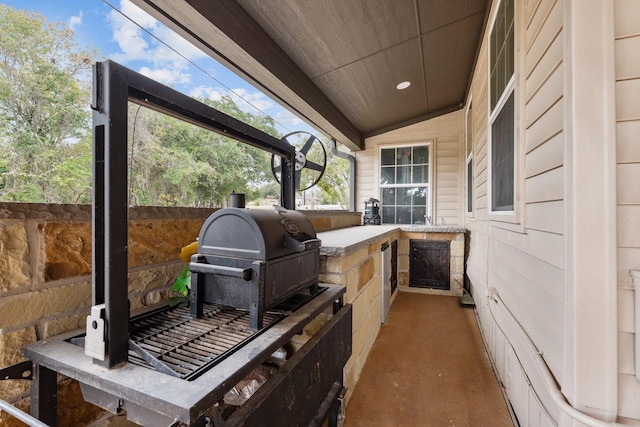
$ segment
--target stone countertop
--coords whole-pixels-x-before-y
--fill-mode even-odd
[[[400,226],[400,230],[407,232],[416,232],[439,233],[466,233],[466,228],[461,226],[455,225],[445,225],[441,226],[433,225],[429,226],[417,225],[409,225],[405,226]]]
[[[372,243],[400,231],[412,232],[435,233],[464,233],[466,228],[458,226],[430,226],[372,225],[359,226],[317,233],[317,237],[323,242],[320,251],[320,255],[335,256],[344,256]]]

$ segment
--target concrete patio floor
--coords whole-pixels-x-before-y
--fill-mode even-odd
[[[513,422],[502,393],[487,356],[473,309],[460,306],[458,297],[439,296],[404,292],[400,292],[393,303],[388,321],[382,328],[367,359],[360,378],[348,403],[345,427],[404,426],[513,427]]]

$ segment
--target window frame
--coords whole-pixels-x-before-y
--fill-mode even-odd
[[[468,101],[465,113],[465,153],[466,157],[465,164],[465,213],[468,218],[474,218],[475,196],[475,165],[473,161],[474,155],[474,143],[473,133],[474,129],[473,124],[473,100],[471,96]],[[471,165],[471,174],[469,174],[469,168]],[[470,199],[472,203],[468,203]]]
[[[496,22],[496,18],[504,0],[498,0],[489,21],[487,60],[487,80],[488,88],[486,104],[488,113],[487,136],[487,161],[488,165],[487,188],[487,206],[488,218],[494,225],[516,231],[523,232],[522,220],[523,212],[522,203],[524,191],[521,176],[523,169],[522,151],[520,145],[523,140],[522,130],[518,121],[522,108],[521,85],[519,72],[523,66],[523,56],[518,54],[523,35],[518,32],[520,25],[520,6],[518,1],[513,1],[514,14],[513,19],[514,46],[513,57],[513,73],[507,82],[504,89],[492,110],[491,101],[492,84],[491,79],[491,38]],[[492,190],[493,176],[492,152],[493,140],[492,130],[494,123],[502,111],[504,106],[512,94],[514,95],[513,107],[514,111],[513,158],[514,163],[513,186],[513,208],[509,210],[493,210]]]
[[[388,144],[378,146],[377,184],[380,203],[379,207],[382,224],[399,225],[413,225],[411,224],[386,223],[382,222],[384,205],[382,194],[384,188],[390,188],[427,187],[427,192],[426,205],[425,209],[426,215],[433,219],[433,201],[434,185],[433,181],[434,177],[434,166],[433,162],[434,152],[434,141],[425,141],[423,142],[411,142]],[[381,184],[382,170],[382,150],[387,149],[396,149],[402,147],[411,147],[412,149],[416,147],[424,147],[425,145],[428,149],[428,181],[427,183],[387,184]],[[426,226],[426,217],[425,224]]]

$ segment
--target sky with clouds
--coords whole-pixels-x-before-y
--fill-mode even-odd
[[[80,46],[98,49],[101,59],[110,59],[174,88],[188,95],[203,98],[219,99],[223,95],[230,95],[241,109],[252,114],[266,114],[276,119],[278,130],[284,134],[299,130],[311,131],[308,125],[239,77],[186,41],[142,10],[127,0],[0,0],[5,5],[40,13],[48,20],[64,23],[74,30]]]

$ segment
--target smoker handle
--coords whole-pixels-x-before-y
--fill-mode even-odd
[[[190,263],[190,271],[196,273],[216,274],[226,276],[242,278],[246,281],[250,281],[252,276],[252,268],[238,268],[216,265],[197,263]]]
[[[303,241],[300,241],[294,238],[287,234],[284,234],[285,246],[292,250],[299,252],[303,252],[321,247],[321,240],[313,237],[305,233],[303,237],[307,239]]]

